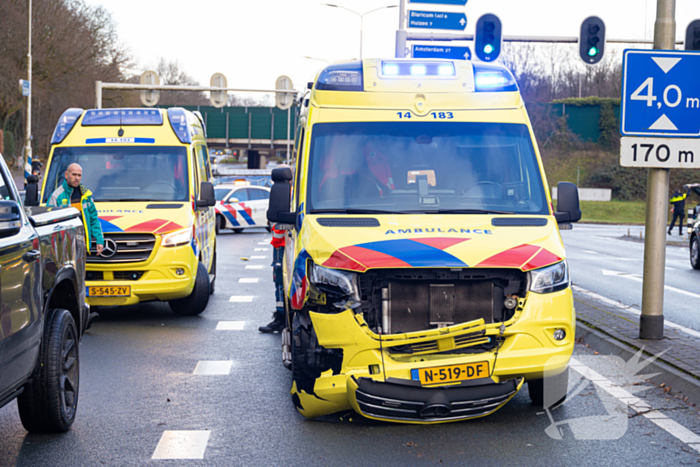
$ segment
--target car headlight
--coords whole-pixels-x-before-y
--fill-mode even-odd
[[[569,280],[568,267],[566,261],[562,261],[553,265],[529,271],[529,290],[538,293],[549,293],[559,291],[569,287]]]
[[[187,228],[185,229],[179,230],[162,236],[162,246],[167,247],[173,247],[187,244],[192,241],[192,228]]]
[[[324,291],[334,300],[333,305],[342,309],[360,307],[360,299],[358,283],[358,274],[348,271],[326,268],[312,263],[309,276],[309,281],[320,290]]]

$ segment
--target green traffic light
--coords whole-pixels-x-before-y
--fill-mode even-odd
[[[590,47],[588,51],[588,55],[591,57],[595,57],[598,54],[599,50],[595,47]]]
[[[484,52],[487,54],[493,53],[494,49],[493,45],[489,44],[487,44],[484,48]]]

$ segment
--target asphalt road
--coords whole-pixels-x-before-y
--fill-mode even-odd
[[[641,308],[644,243],[619,239],[630,231],[631,235],[638,238],[644,226],[612,226],[588,224],[575,224],[572,231],[562,231],[573,282],[583,288],[630,306]],[[694,270],[689,263],[689,247],[666,246],[666,253],[664,308],[665,319],[700,332],[700,270]],[[673,234],[669,239],[681,240],[675,228]]]
[[[14,402],[0,410],[0,465],[22,466],[239,465],[290,466],[401,465],[609,465],[613,463],[639,466],[697,464],[700,453],[689,444],[691,431],[700,432],[698,410],[656,387],[651,387],[625,367],[582,346],[576,347],[576,359],[586,366],[570,373],[571,388],[583,380],[582,390],[549,415],[532,406],[525,388],[505,407],[490,417],[464,422],[433,426],[400,425],[371,422],[353,414],[340,414],[320,420],[306,420],[295,411],[289,396],[292,375],[281,364],[279,335],[259,335],[256,326],[268,322],[274,303],[270,266],[271,249],[266,231],[237,234],[226,232],[219,236],[219,272],[217,290],[205,312],[198,317],[176,318],[163,303],[101,310],[102,319],[89,330],[81,345],[81,391],[77,419],[71,432],[61,435],[29,435],[22,429]],[[609,392],[631,392],[659,411],[639,416]],[[203,361],[219,361],[224,374],[213,375],[194,374],[207,368]],[[167,439],[191,440],[191,449],[184,450],[185,443],[168,445]],[[250,302],[230,302],[231,296],[253,296]],[[172,455],[200,457],[197,459],[158,460]],[[584,278],[583,268],[576,259],[576,278]],[[259,278],[259,283],[239,283],[240,278]],[[582,257],[581,249],[571,245],[572,255]],[[217,330],[217,326],[228,326],[242,330]],[[666,415],[662,423],[648,417]],[[582,371],[597,384],[581,379]],[[551,422],[561,422],[559,433]],[[238,324],[221,325],[222,321],[233,321]]]

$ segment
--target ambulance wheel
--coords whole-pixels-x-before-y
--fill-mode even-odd
[[[700,241],[697,235],[692,238],[690,249],[690,261],[691,265],[695,270],[700,269]]]
[[[563,403],[567,396],[568,388],[568,383],[569,369],[567,366],[566,370],[559,374],[543,379],[534,380],[528,381],[528,389],[531,401],[534,405],[546,408],[550,408],[555,407]],[[547,399],[545,402],[545,390]]]
[[[223,230],[226,228],[226,223],[225,219],[223,215],[217,214],[216,217],[216,233],[217,235]]]
[[[187,297],[179,299],[171,300],[168,303],[171,309],[176,315],[183,316],[192,316],[200,314],[205,310],[209,300],[210,288],[209,274],[205,266],[200,262],[198,262],[197,274],[194,287],[192,293]]]
[[[20,418],[24,428],[33,433],[56,433],[68,431],[73,423],[76,415],[79,391],[79,336],[76,325],[69,311],[64,309],[52,309],[47,312],[43,339],[38,364],[39,368],[34,378],[24,386],[24,391],[17,399]]]
[[[297,392],[303,391],[312,395],[315,383],[315,379],[308,374],[308,366],[305,359],[309,349],[309,343],[311,336],[310,323],[306,326],[301,316],[302,312],[298,311],[294,313],[292,328],[291,344],[292,362],[292,377],[296,385]]]

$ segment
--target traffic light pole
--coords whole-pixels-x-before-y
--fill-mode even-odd
[[[664,336],[664,318],[663,314],[665,275],[666,236],[669,180],[670,176],[670,169],[650,168],[648,172],[646,216],[642,303],[642,312],[640,320],[640,339],[661,340]],[[654,40],[654,49],[665,50],[675,50],[675,0],[657,0],[657,15],[655,23]]]

